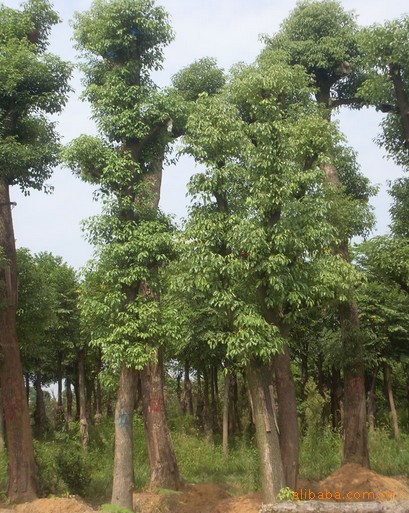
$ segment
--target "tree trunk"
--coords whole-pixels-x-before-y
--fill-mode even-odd
[[[305,401],[306,399],[306,393],[305,391],[309,376],[308,369],[308,356],[309,346],[308,342],[303,345],[303,346],[301,354],[301,386],[300,395],[301,401]]]
[[[272,374],[270,367],[253,360],[247,366],[246,371],[254,417],[256,432],[256,437],[259,454],[262,489],[264,502],[269,503],[275,502],[278,493],[285,485],[285,481],[284,470],[282,465],[277,420],[274,409],[273,397]]]
[[[2,399],[1,388],[0,389],[0,455],[5,449],[5,445],[4,426],[4,418],[3,403]]]
[[[37,475],[29,414],[16,331],[17,285],[16,253],[9,191],[9,187],[4,181],[0,179],[0,247],[6,260],[0,267],[0,298],[0,350],[1,354],[0,363],[0,387],[2,391],[9,464],[8,471],[8,486],[7,493],[10,500],[14,502],[25,502],[34,499],[37,495],[38,490]]]
[[[78,368],[76,373],[74,383],[74,387],[75,403],[76,409],[75,420],[80,420],[80,402],[81,404],[80,397],[80,387],[79,383]]]
[[[360,334],[360,327],[357,304],[353,296],[352,289],[347,300],[339,303],[338,307],[343,348],[343,352],[345,356],[344,369],[344,400],[343,423],[344,433],[343,456],[343,463],[357,463],[366,467],[370,468],[366,414],[365,370],[362,344]],[[336,189],[341,187],[337,169],[332,164],[323,165],[327,183]],[[341,256],[346,262],[350,262],[348,244],[345,240],[339,247],[334,248],[334,253]]]
[[[27,372],[24,376],[25,386],[26,398],[28,406],[29,406],[30,390],[30,377],[28,373]]]
[[[299,435],[297,409],[295,387],[291,367],[290,354],[288,344],[285,344],[283,354],[277,354],[274,358],[273,362],[275,377],[275,383],[277,392],[279,437],[282,461],[284,472],[286,485],[296,491],[297,485],[299,465]]]
[[[356,302],[351,300],[339,304],[339,309],[344,351],[346,358],[344,365],[344,410],[343,414],[344,422],[343,464],[350,463],[356,463],[369,468],[370,466],[369,460],[368,437],[366,418],[365,370],[363,364],[362,345],[359,335],[359,322]]]
[[[376,367],[372,373],[371,377],[371,381],[368,393],[368,415],[369,427],[370,431],[374,431],[376,426],[376,401],[375,397],[376,381],[378,369]]]
[[[184,370],[184,388],[182,396],[181,404],[182,408],[182,414],[185,415],[188,411],[189,415],[193,415],[193,405],[192,388],[192,384],[190,378],[190,366],[188,361],[185,361]]]
[[[101,423],[102,419],[102,395],[101,384],[99,374],[96,376],[95,397],[95,424],[97,425]]]
[[[398,417],[395,404],[392,386],[391,369],[390,365],[386,362],[384,362],[383,370],[384,378],[385,390],[392,420],[392,422],[394,437],[396,440],[400,440],[400,433],[398,421]]]
[[[73,402],[73,397],[71,385],[71,378],[67,375],[66,382],[66,404],[67,416],[66,420],[68,424],[69,423],[73,420],[73,412],[72,408]]]
[[[223,414],[223,422],[222,437],[222,441],[223,453],[226,458],[228,454],[229,434],[229,415],[230,393],[230,380],[231,376],[229,371],[226,371],[224,378],[224,391]]]
[[[205,365],[203,372],[203,425],[205,437],[208,441],[211,440],[213,433],[214,433],[211,408],[209,401],[209,375],[208,370]]]
[[[64,412],[62,394],[62,356],[59,352],[57,359],[57,401],[55,421],[55,428],[57,431],[62,429],[65,424]]]
[[[341,424],[341,406],[340,402],[341,396],[341,377],[340,370],[333,367],[331,373],[331,388],[330,392],[331,408],[331,419],[333,430],[338,429]]]
[[[210,408],[211,414],[212,430],[214,435],[220,432],[219,426],[218,407],[218,386],[217,382],[218,378],[217,373],[217,367],[214,365],[210,365]]]
[[[44,398],[44,394],[41,385],[41,376],[37,373],[35,380],[36,404],[33,416],[34,418],[34,427],[35,433],[37,437],[42,437],[47,432],[48,428],[48,423],[45,406]]]
[[[133,511],[133,494],[134,482],[133,459],[133,415],[135,399],[136,385],[136,374],[134,369],[130,369],[123,365],[121,369],[119,381],[115,411],[115,453],[114,460],[113,483],[111,503],[115,505],[124,507]]]
[[[172,444],[170,434],[167,423],[164,400],[164,378],[163,355],[163,348],[157,349],[157,362],[148,364],[145,367],[141,372],[142,396],[144,422],[147,441],[151,475],[150,478],[150,489],[161,488],[177,490],[181,487],[182,482]]]
[[[85,351],[81,349],[78,353],[78,379],[79,401],[80,432],[80,439],[83,446],[85,449],[88,445],[89,440],[88,425],[87,411],[86,409],[87,405],[86,396],[86,386],[85,379],[86,381],[85,370]]]

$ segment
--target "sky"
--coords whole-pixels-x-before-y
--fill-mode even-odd
[[[215,57],[219,65],[227,70],[238,61],[253,62],[262,48],[260,34],[272,35],[278,31],[280,24],[296,5],[296,1],[262,0],[156,0],[168,11],[176,37],[166,50],[163,70],[155,74],[156,83],[161,86],[169,85],[171,76],[185,66],[202,57]],[[48,195],[34,190],[29,196],[25,196],[14,186],[11,192],[12,200],[18,204],[13,211],[16,242],[18,247],[28,247],[34,253],[49,251],[60,256],[77,270],[92,256],[92,248],[85,239],[81,227],[81,221],[99,212],[99,204],[93,200],[93,188],[71,174],[70,170],[57,168],[49,183],[54,187],[54,194]],[[339,116],[340,127],[347,137],[349,143],[357,152],[362,172],[374,183],[380,185],[380,193],[372,201],[377,219],[377,233],[384,233],[388,230],[390,198],[387,193],[387,181],[402,175],[402,171],[384,158],[383,152],[372,142],[380,130],[378,126],[382,116],[373,110],[366,109],[360,112],[344,110]],[[178,221],[185,216],[188,203],[186,195],[186,185],[190,177],[197,169],[191,159],[185,157],[176,164],[164,170],[160,207],[167,213],[173,214]],[[83,133],[96,134],[88,105],[80,100],[81,84],[79,73],[75,72],[72,81],[73,92],[63,113],[56,118],[62,142],[66,143]],[[54,0],[54,7],[63,21],[56,26],[51,34],[49,50],[66,60],[75,62],[76,55],[71,38],[72,34],[69,22],[74,12],[88,10],[92,0]],[[408,11],[407,0],[343,0],[342,5],[348,10],[354,10],[358,17],[359,24],[366,25],[396,18]],[[3,0],[3,4],[17,9],[21,1]]]

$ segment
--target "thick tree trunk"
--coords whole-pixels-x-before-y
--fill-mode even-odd
[[[384,362],[383,371],[384,377],[384,381],[386,397],[388,402],[390,413],[392,420],[393,431],[395,440],[400,440],[400,433],[398,421],[398,417],[395,404],[392,386],[391,372],[391,368],[388,363]]]
[[[343,463],[357,463],[366,467],[370,468],[366,414],[365,370],[363,362],[363,349],[360,334],[360,327],[357,304],[353,296],[353,291],[350,291],[348,300],[339,303],[339,314],[341,333],[345,358],[344,367],[344,400],[343,423],[344,433],[343,456]],[[327,183],[334,188],[340,188],[341,186],[337,170],[333,165],[326,163],[323,167]],[[345,240],[339,247],[334,248],[334,253],[340,255],[346,262],[350,262],[348,244]]]
[[[285,477],[281,457],[277,418],[274,410],[272,378],[272,372],[270,367],[255,361],[251,361],[247,366],[246,371],[255,423],[257,444],[259,453],[261,478],[263,497],[263,501],[267,503],[275,502],[278,493],[285,485]]]
[[[182,482],[171,440],[170,434],[167,423],[164,400],[164,378],[163,355],[163,348],[157,349],[157,362],[148,364],[145,367],[141,372],[142,396],[144,422],[147,441],[151,475],[150,478],[150,485],[151,489],[162,488],[177,490],[181,487]]]
[[[285,344],[283,354],[277,354],[274,358],[273,362],[275,377],[275,383],[277,392],[279,437],[282,461],[284,472],[286,485],[294,490],[297,489],[297,484],[299,465],[299,435],[297,409],[295,387],[291,367],[290,354],[288,344]]]
[[[81,349],[78,353],[78,379],[79,401],[80,432],[81,443],[85,449],[88,445],[89,439],[88,425],[87,410],[86,389],[86,385],[85,380],[86,380],[85,371],[85,351]]]
[[[356,463],[369,468],[368,431],[367,433],[366,414],[365,371],[363,363],[362,346],[359,335],[359,323],[356,302],[352,300],[339,304],[339,309],[344,351],[346,358],[344,365],[344,427],[343,464]]]
[[[16,330],[17,285],[16,254],[9,191],[9,187],[4,181],[0,179],[0,247],[6,260],[5,264],[0,266],[0,319],[0,387],[2,391],[9,464],[8,471],[8,496],[11,501],[18,502],[30,501],[37,496],[38,489],[37,478],[37,470],[35,462],[31,428],[18,343]]]
[[[230,395],[230,386],[231,376],[229,371],[226,371],[224,378],[224,391],[223,414],[222,442],[223,452],[224,456],[227,457],[229,448],[229,417]]]
[[[133,494],[134,482],[133,459],[133,415],[135,399],[136,385],[136,374],[134,370],[130,369],[123,365],[121,369],[119,381],[115,411],[115,453],[114,460],[113,483],[111,503],[115,505],[124,507],[133,510]]]
[[[371,380],[368,392],[368,397],[367,401],[368,405],[368,415],[369,427],[370,431],[374,431],[376,426],[376,399],[375,397],[376,381],[378,369],[376,367],[373,371],[371,375]]]
[[[41,437],[47,432],[48,428],[48,423],[44,399],[44,395],[41,384],[41,376],[37,373],[35,380],[36,404],[33,416],[34,420],[34,427],[35,433],[37,437]]]

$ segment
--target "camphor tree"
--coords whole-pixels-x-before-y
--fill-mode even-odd
[[[206,167],[206,171],[194,176],[189,187],[194,201],[184,234],[183,257],[192,277],[180,280],[180,287],[204,292],[210,299],[211,306],[224,314],[227,328],[213,334],[211,343],[225,346],[227,358],[245,368],[252,401],[261,466],[261,476],[264,502],[273,502],[286,480],[280,452],[277,418],[274,403],[271,362],[282,350],[298,312],[328,297],[333,297],[350,286],[351,267],[329,249],[335,240],[333,225],[329,222],[332,200],[326,195],[321,164],[325,163],[337,136],[331,124],[321,115],[319,107],[311,99],[310,80],[301,67],[291,67],[271,56],[252,66],[237,66],[233,71],[227,86],[213,97],[202,94],[188,120],[185,139],[186,151]]]
[[[160,270],[172,255],[172,229],[168,218],[158,210],[163,162],[172,138],[172,117],[177,114],[177,101],[171,93],[157,90],[150,77],[150,72],[161,67],[164,46],[170,42],[173,36],[166,13],[149,0],[95,0],[89,11],[77,14],[74,21],[74,31],[77,47],[82,52],[85,89],[83,97],[90,101],[93,115],[101,134],[99,138],[82,136],[72,142],[64,153],[67,164],[86,179],[99,185],[104,204],[103,214],[87,222],[89,238],[98,251],[93,288],[104,292],[85,301],[83,312],[91,317],[99,316],[103,321],[94,331],[93,342],[100,345],[104,362],[118,372],[119,380],[115,419],[115,455],[112,500],[114,504],[132,508],[133,471],[132,448],[132,424],[137,368],[141,371],[144,417],[151,470],[151,487],[179,488],[181,481],[165,417],[163,386],[163,344],[168,336],[166,323],[161,321],[160,286]]]
[[[321,2],[313,1],[301,1],[287,19],[283,22],[280,32],[268,41],[266,51],[278,52],[290,65],[301,65],[313,78],[316,89],[315,95],[318,103],[323,107],[323,115],[329,119],[334,108],[344,105],[359,107],[363,101],[357,98],[357,89],[363,80],[362,69],[359,65],[357,36],[358,28],[353,14],[345,11],[339,2],[332,0],[325,0]],[[344,364],[344,432],[343,463],[358,463],[364,466],[369,466],[368,440],[366,423],[365,372],[362,356],[362,340],[357,307],[352,288],[345,298],[339,302],[339,315],[344,352],[348,357]],[[342,195],[343,185],[335,155],[323,165],[328,187]],[[335,251],[349,262],[348,241],[351,236],[359,234],[340,226],[339,241],[334,247]],[[347,213],[345,201],[340,200],[337,214],[340,219]]]
[[[52,26],[58,22],[58,17],[47,0],[29,0],[20,11],[0,6],[0,219],[0,243],[5,259],[5,265],[1,267],[0,283],[0,336],[1,358],[0,383],[4,410],[9,463],[8,496],[12,501],[27,501],[37,496],[37,481],[30,423],[23,381],[19,349],[16,332],[17,285],[16,254],[9,186],[17,185],[27,194],[31,188],[42,190],[56,163],[59,147],[54,125],[45,115],[59,112],[64,105],[69,89],[70,66],[47,52],[47,39]]]

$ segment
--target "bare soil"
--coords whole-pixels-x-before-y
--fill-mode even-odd
[[[258,513],[262,500],[261,493],[253,493],[243,496],[232,496],[225,488],[213,483],[189,485],[182,491],[171,493],[156,493],[145,491],[139,491],[134,493],[134,509],[136,513]],[[358,501],[371,500],[364,493],[374,492],[377,500],[391,500],[391,496],[386,496],[383,492],[394,492],[394,500],[401,501],[409,499],[409,481],[403,477],[392,477],[382,476],[372,471],[355,464],[349,464],[341,467],[321,482],[300,481],[299,490],[311,490],[317,494],[329,491],[333,494],[337,493],[343,496],[350,492],[359,494]],[[0,513],[88,513],[97,511],[77,497],[59,498],[39,499],[33,502],[19,505],[12,508],[6,505],[0,504]]]

